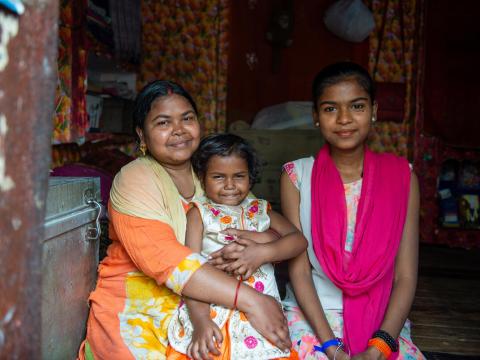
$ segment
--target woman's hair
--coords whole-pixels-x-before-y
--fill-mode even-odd
[[[133,114],[134,126],[144,130],[144,123],[154,101],[161,97],[176,94],[185,98],[190,104],[195,112],[198,113],[196,104],[190,95],[183,87],[176,83],[164,80],[156,80],[149,83],[143,87],[136,97],[134,104]]]
[[[355,78],[360,86],[369,94],[372,104],[375,100],[375,88],[374,83],[367,70],[355,63],[351,62],[339,62],[327,66],[318,73],[314,79],[312,87],[312,94],[314,109],[317,110],[317,104],[318,100],[322,95],[325,89],[330,86],[338,83],[350,78]]]
[[[194,171],[200,179],[203,179],[207,171],[209,160],[215,155],[224,157],[234,155],[241,157],[247,162],[249,173],[249,177],[250,185],[253,186],[256,182],[259,174],[260,166],[260,162],[256,152],[252,146],[247,141],[241,137],[233,134],[223,133],[209,135],[202,139],[197,150],[193,155],[191,160]]]

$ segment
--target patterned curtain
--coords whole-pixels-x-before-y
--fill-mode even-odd
[[[368,0],[369,4],[375,18],[376,30],[370,35],[369,70],[374,76],[374,81],[389,83],[405,83],[404,119],[401,125],[394,125],[390,127],[402,133],[396,134],[396,138],[406,138],[400,142],[403,147],[396,152],[407,157],[407,148],[411,150],[414,139],[414,128],[416,113],[416,92],[418,61],[417,57],[420,38],[421,24],[420,9],[424,0]],[[411,151],[408,157],[412,157]]]
[[[57,87],[56,92],[54,120],[54,127],[52,143],[83,142],[85,134],[88,128],[88,120],[86,110],[86,61],[87,53],[85,43],[84,18],[85,0],[74,1],[72,0],[61,0],[60,5],[59,33],[58,56],[57,62],[58,70]]]
[[[168,79],[179,83],[193,96],[198,106],[201,120],[206,133],[224,131],[226,127],[227,57],[227,32],[229,13],[228,0],[142,0],[142,60],[138,84],[142,86],[155,79]]]

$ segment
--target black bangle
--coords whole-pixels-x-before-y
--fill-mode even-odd
[[[379,338],[381,339],[388,345],[392,352],[397,352],[398,350],[398,341],[392,337],[389,333],[383,330],[378,330],[373,334],[372,338]]]

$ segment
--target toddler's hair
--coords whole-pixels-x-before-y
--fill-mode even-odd
[[[208,168],[208,163],[211,157],[216,155],[221,157],[235,155],[245,159],[248,165],[250,186],[253,186],[256,182],[259,174],[260,164],[256,151],[247,141],[241,137],[233,134],[223,133],[209,135],[202,139],[197,150],[193,155],[191,160],[193,168],[199,179],[203,180]]]

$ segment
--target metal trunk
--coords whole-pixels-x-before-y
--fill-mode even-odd
[[[42,358],[50,360],[61,359],[72,359],[76,358],[79,347],[85,336],[85,327],[88,314],[88,297],[95,284],[98,261],[98,242],[100,228],[97,220],[100,214],[99,196],[100,190],[100,183],[99,178],[78,178],[56,177],[50,179],[46,205],[45,236],[42,249],[42,302],[41,306],[42,320]]]

